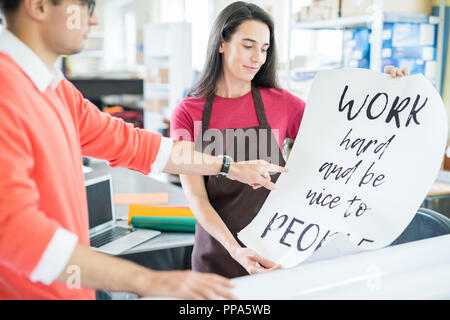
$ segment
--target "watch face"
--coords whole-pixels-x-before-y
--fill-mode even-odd
[[[223,179],[226,178],[227,174],[226,174],[222,172],[219,173],[215,176],[219,179]]]

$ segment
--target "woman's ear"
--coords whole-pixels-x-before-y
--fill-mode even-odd
[[[225,42],[223,38],[221,36],[219,48],[219,53],[223,53],[224,51],[224,44]]]

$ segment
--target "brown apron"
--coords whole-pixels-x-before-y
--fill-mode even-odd
[[[259,89],[252,86],[252,94],[259,123],[257,127],[234,129],[208,129],[213,106],[214,94],[207,97],[202,116],[202,130],[195,144],[196,150],[205,153],[217,156],[222,154],[230,156],[236,161],[244,161],[260,159],[283,166],[285,165],[282,153],[268,123]],[[240,245],[244,246],[237,238],[237,234],[252,221],[262,206],[270,191],[265,188],[254,190],[251,186],[235,181],[227,179],[219,179],[214,176],[205,177],[205,185],[210,202]],[[192,256],[192,270],[216,273],[229,278],[248,275],[247,271],[237,262],[233,259],[223,246],[215,239],[197,222],[196,226],[194,246]],[[223,138],[219,139],[220,148],[211,148],[211,144],[218,141],[207,141],[219,135]],[[276,181],[280,174],[272,175],[272,182]],[[252,137],[252,139],[245,138],[245,136]]]

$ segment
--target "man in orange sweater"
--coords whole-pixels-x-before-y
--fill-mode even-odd
[[[123,166],[143,173],[156,172],[214,175],[223,169],[223,159],[205,156],[200,164],[193,160],[180,164],[174,154],[195,154],[191,143],[174,142],[157,134],[134,128],[121,120],[100,112],[53,66],[59,56],[81,52],[90,26],[97,24],[94,8],[95,0],[0,0],[8,27],[0,35],[0,299],[95,299],[94,289],[134,292],[140,296],[158,296],[188,298],[232,298],[229,280],[216,275],[184,271],[159,272],[147,269],[131,262],[92,251],[89,247],[87,206],[82,168],[82,156],[89,156],[108,160],[111,166]],[[286,172],[283,168],[260,161],[231,163],[227,177],[258,187],[274,188],[268,172]],[[65,284],[71,275],[69,266],[77,266],[81,272],[81,288],[73,288]]]

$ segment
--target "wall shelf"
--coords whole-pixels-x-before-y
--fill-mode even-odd
[[[292,29],[309,29],[313,30],[330,29],[346,29],[367,27],[371,28],[372,24],[376,15],[370,14],[369,15],[357,16],[344,17],[333,19],[316,21],[296,22],[292,23]],[[387,23],[392,22],[419,23],[423,23],[438,24],[438,20],[436,17],[423,14],[413,14],[391,13],[383,13],[383,22]]]
[[[434,82],[436,88],[440,88],[442,80],[440,71],[442,67],[443,38],[439,36],[442,32],[444,23],[445,10],[442,10],[445,1],[441,1],[440,12],[440,16],[431,16],[424,14],[418,14],[396,13],[383,12],[383,0],[374,0],[374,12],[368,15],[344,17],[333,19],[314,21],[307,21],[303,22],[293,21],[289,24],[288,36],[288,40],[287,60],[285,78],[286,76],[286,86],[289,91],[291,81],[295,81],[297,77],[291,76],[291,54],[292,30],[343,30],[361,28],[367,28],[371,29],[370,64],[370,69],[378,71],[381,70],[383,30],[384,23],[391,23],[395,22],[406,23],[419,23],[434,24],[438,26],[438,38],[436,49],[438,53],[437,62],[437,78]],[[289,13],[292,20],[292,0],[289,0]]]
[[[68,80],[72,82],[75,86],[83,95],[85,97],[89,99],[97,99],[100,97],[107,95],[115,95],[128,94],[143,95],[144,91],[144,81],[141,79],[117,79],[83,78],[69,78]]]

